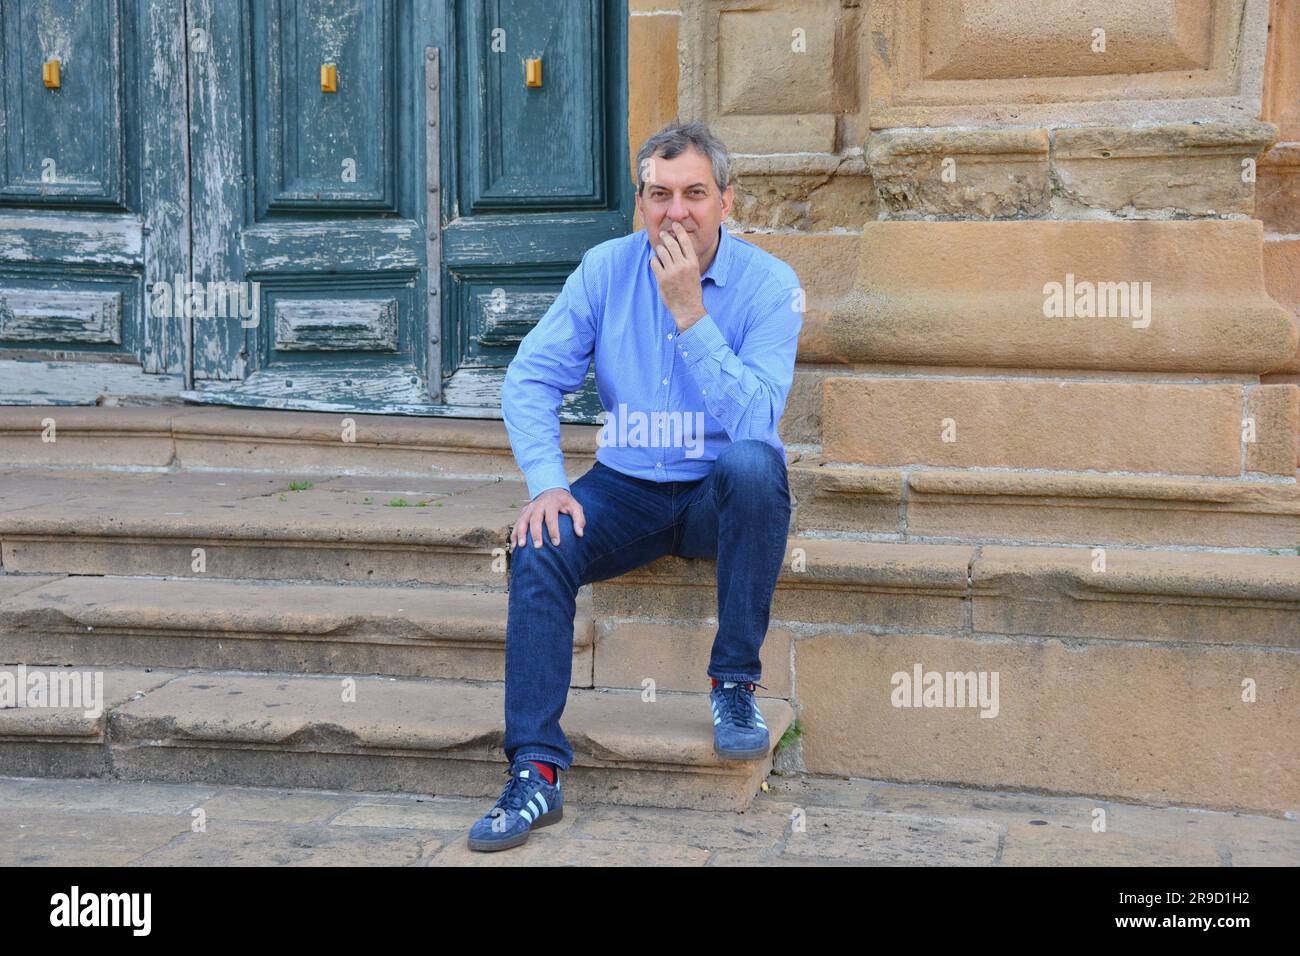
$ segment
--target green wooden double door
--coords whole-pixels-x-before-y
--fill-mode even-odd
[[[504,370],[522,337],[541,318],[586,248],[629,231],[632,209],[626,142],[626,0],[0,0],[0,141],[0,402],[82,403],[101,393],[184,396],[193,400],[261,407],[497,417]],[[600,407],[589,387],[565,399],[566,420],[591,420]]]

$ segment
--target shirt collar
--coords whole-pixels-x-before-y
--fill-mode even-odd
[[[735,240],[729,233],[725,223],[719,225],[719,243],[712,262],[709,267],[701,277],[702,281],[707,278],[712,278],[716,285],[725,287],[732,258],[733,248]],[[648,229],[642,228],[643,247],[647,255],[646,268],[649,268],[650,258],[653,254],[649,240]]]

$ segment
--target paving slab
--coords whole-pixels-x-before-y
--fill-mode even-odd
[[[0,807],[0,866],[123,866],[187,832],[191,826],[189,817],[140,813],[123,813],[110,818],[103,812],[86,813],[53,811],[31,808]]]
[[[492,799],[257,787],[200,787],[112,780],[0,779],[0,865],[308,865],[517,866],[521,865],[820,866],[871,865],[1047,865],[1194,866],[1300,865],[1300,822],[1241,814],[1109,804],[1107,819],[1135,824],[1096,834],[1075,819],[1086,798],[891,784],[878,781],[774,774],[746,812],[630,807],[567,799],[560,823],[534,832],[524,846],[496,853],[470,852],[464,840],[469,827],[490,808]]]
[[[132,865],[141,866],[401,866],[410,865],[440,849],[444,845],[437,835],[410,831],[379,830],[359,828],[339,828],[322,825],[263,824],[209,819],[205,831],[184,833],[181,837],[136,859]]]

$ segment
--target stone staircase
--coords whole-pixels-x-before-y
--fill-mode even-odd
[[[106,712],[91,718],[76,710],[11,709],[0,712],[0,773],[110,775],[126,779],[197,781],[494,796],[500,789],[508,530],[528,496],[524,484],[501,473],[514,468],[501,423],[356,418],[358,442],[340,442],[340,416],[219,410],[100,409],[8,410],[2,435],[10,467],[0,473],[0,655],[4,662],[104,669]],[[593,680],[595,629],[590,594],[583,594],[575,624],[572,694],[564,726],[579,754],[567,783],[574,799],[693,808],[742,808],[770,767],[769,761],[724,762],[713,756],[705,678],[680,666],[644,702],[641,685]],[[593,429],[565,428],[575,475],[591,465]],[[760,702],[776,742],[792,719],[784,697]],[[39,448],[40,419],[54,418],[55,441]]]
[[[161,406],[157,408],[0,408],[0,657],[3,663],[103,670],[105,712],[29,707],[0,711],[0,774],[86,776],[494,796],[500,790],[507,532],[526,496],[500,422]],[[763,653],[764,713],[785,769],[1284,814],[1300,806],[1300,770],[1293,730],[1300,711],[1300,495],[1295,484],[869,467],[790,453],[796,513]],[[572,800],[671,807],[743,809],[775,761],[725,762],[712,755],[705,672],[715,624],[714,563],[670,558],[583,591],[575,624],[573,683],[563,725],[576,753],[569,784]],[[955,707],[899,706],[894,676],[923,672],[999,675],[994,701]],[[562,428],[570,477],[591,467],[595,428]]]

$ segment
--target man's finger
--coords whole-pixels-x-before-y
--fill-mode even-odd
[[[673,253],[680,265],[685,265],[688,261],[685,248],[688,244],[684,238],[674,232],[671,237],[674,241],[672,247]]]
[[[694,248],[689,238],[689,234],[685,232],[685,227],[681,227],[681,231],[673,230],[671,234],[675,244],[676,255],[681,266],[694,268],[695,272],[699,272],[699,264],[694,252]]]
[[[549,531],[552,544],[558,546],[560,542],[558,523],[558,516],[559,510],[556,508],[546,508],[546,523]]]
[[[659,233],[659,255],[664,261],[663,265],[676,265],[681,255],[680,247],[676,252],[672,251],[676,243],[672,241],[673,237],[667,233]]]
[[[582,536],[585,523],[585,518],[580,504],[575,500],[572,505],[566,505],[561,510],[569,514],[573,520],[575,535]]]
[[[538,508],[534,510],[531,520],[530,527],[534,548],[540,548],[542,545],[542,509]]]
[[[694,248],[693,243],[690,241],[689,234],[680,223],[675,223],[673,233],[678,240],[682,251],[683,257],[687,262],[697,264],[698,260]]]

